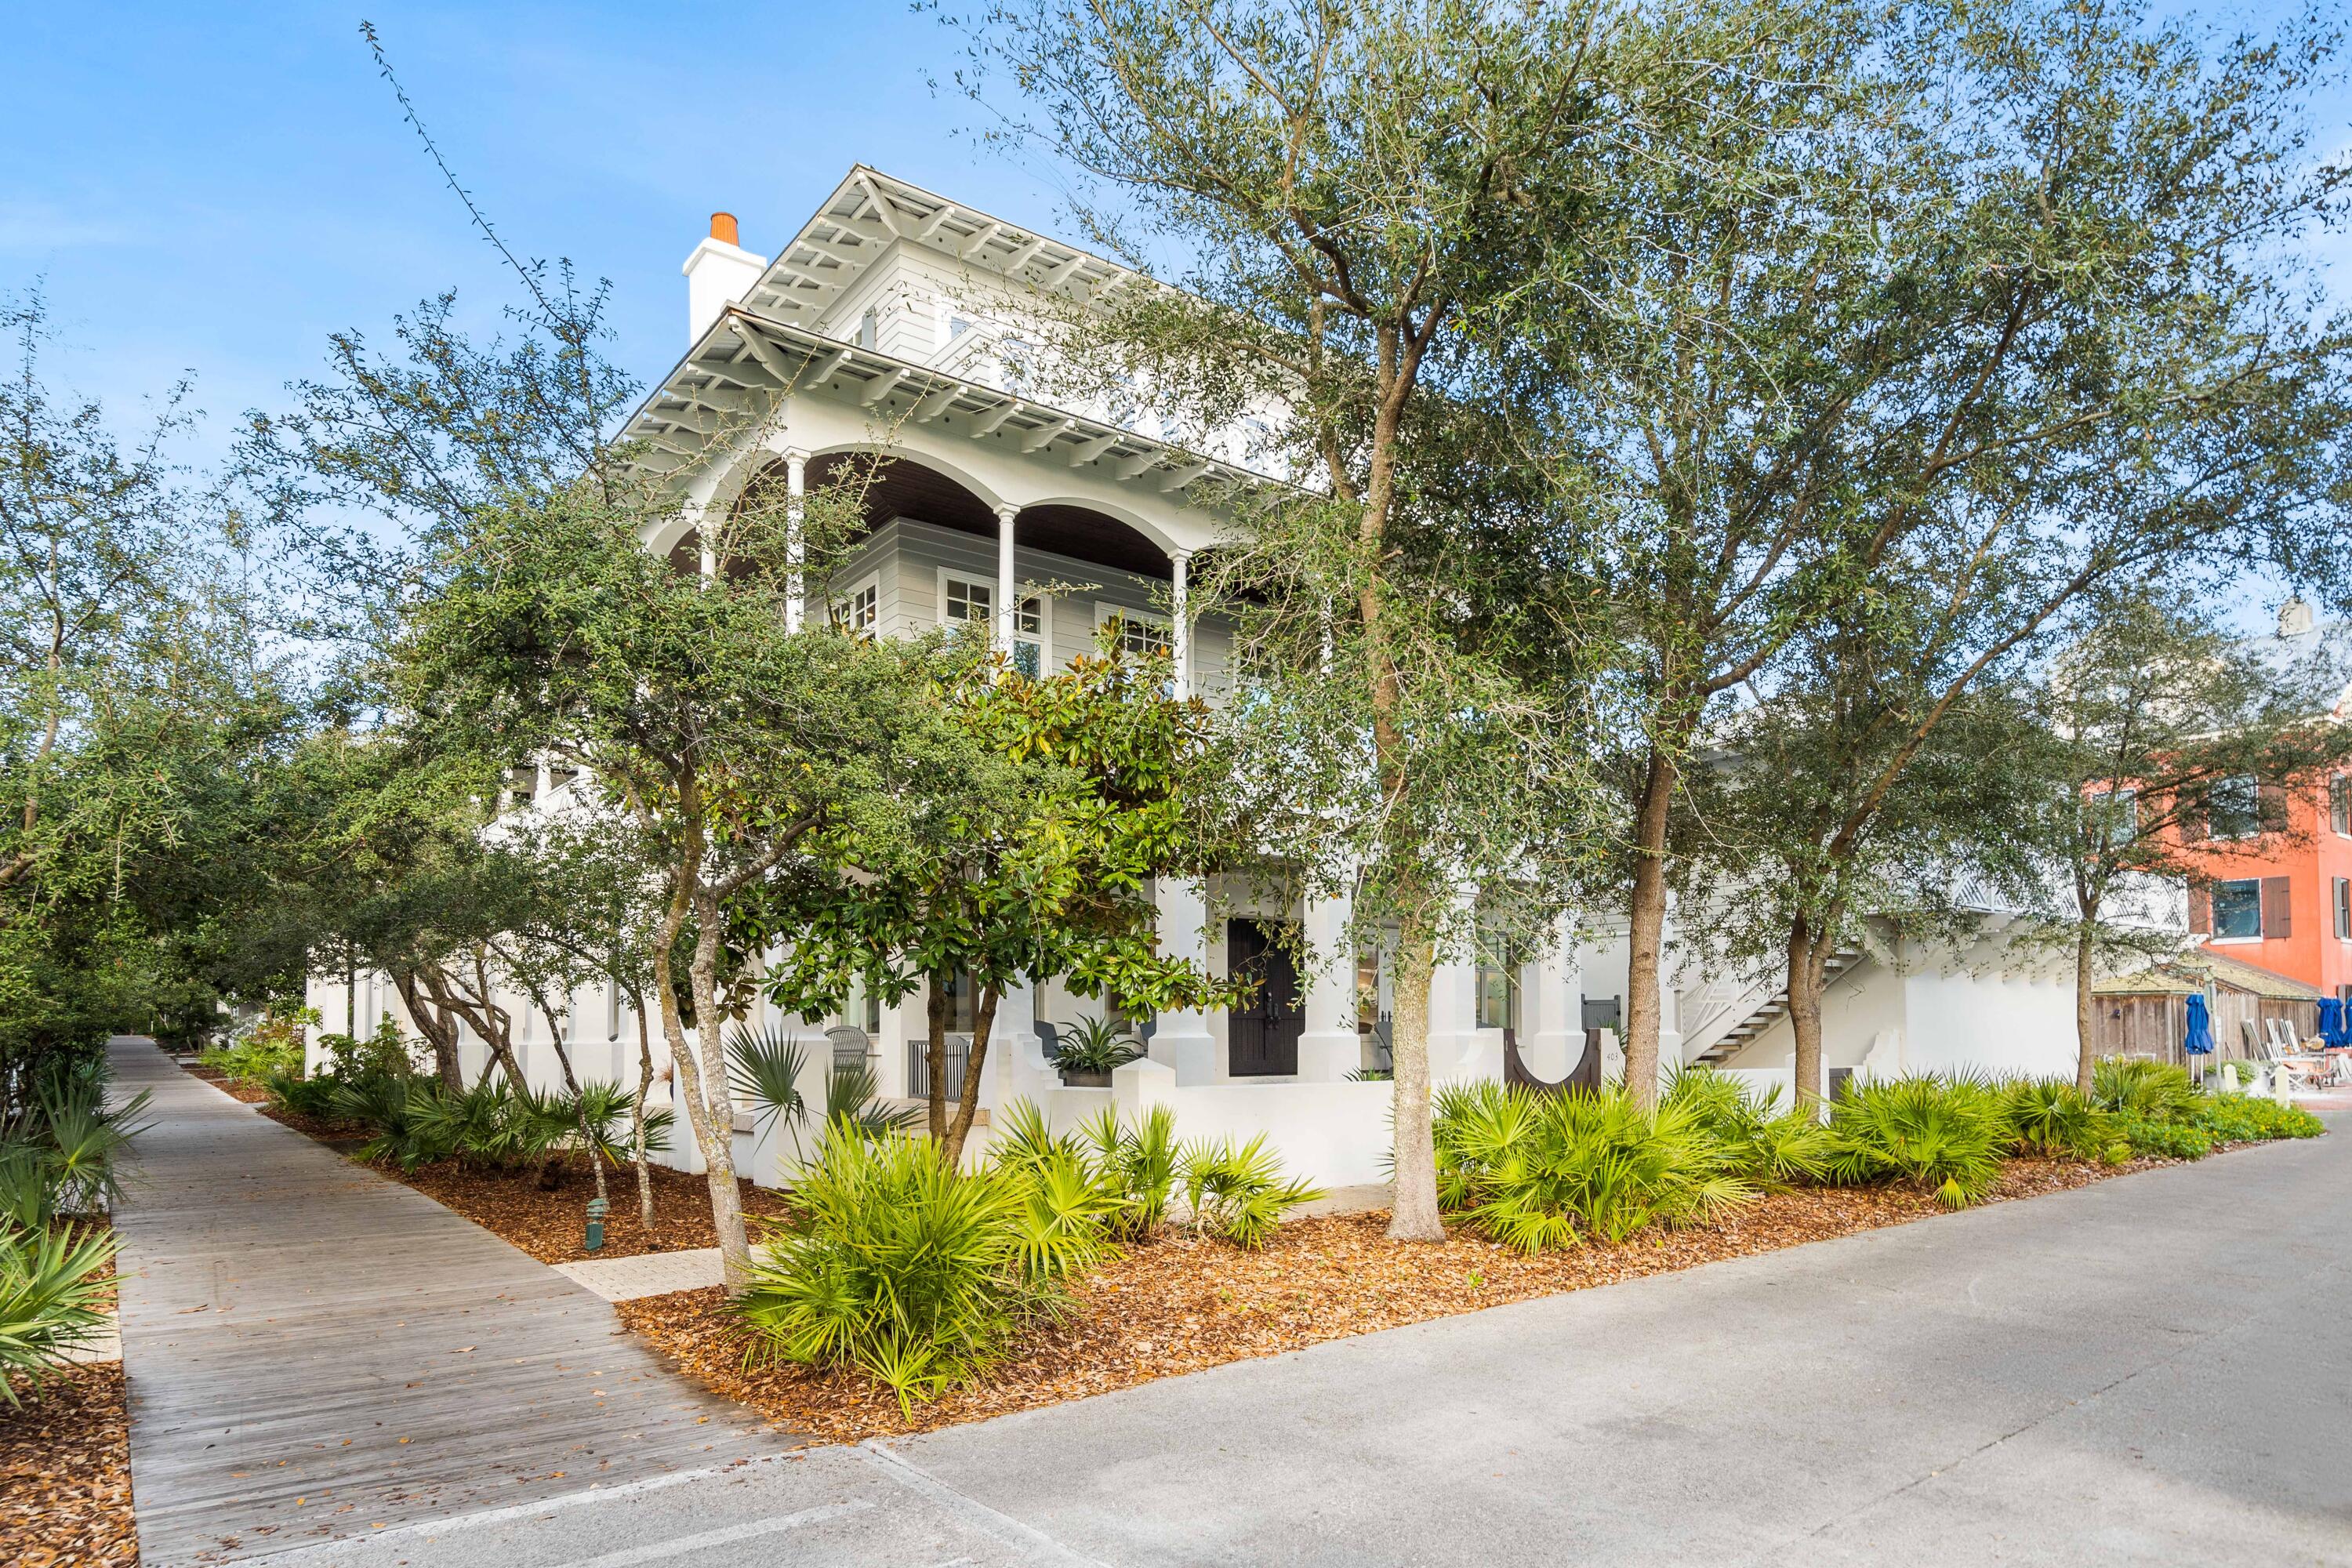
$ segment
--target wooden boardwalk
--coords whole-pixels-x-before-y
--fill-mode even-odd
[[[116,1218],[123,1247],[121,1316],[131,1415],[131,1464],[143,1565],[247,1561],[333,1539],[676,1473],[715,1468],[786,1446],[746,1412],[680,1378],[622,1326],[605,1301],[419,1194],[354,1164],[180,1071],[147,1040],[121,1038],[109,1048],[121,1091],[152,1090],[154,1125],[138,1142],[131,1190]]]

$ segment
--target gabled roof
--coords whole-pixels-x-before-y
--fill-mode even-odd
[[[948,199],[860,163],[856,165],[745,294],[740,303],[780,321],[801,326],[812,323],[894,242],[903,241],[1043,290],[1097,286],[1138,276],[1118,263]]]

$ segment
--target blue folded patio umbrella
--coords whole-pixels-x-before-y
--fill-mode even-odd
[[[2318,1033],[2324,1044],[2330,1047],[2341,1047],[2352,1043],[2352,1028],[2347,1028],[2345,1005],[2340,998],[2326,997],[2318,1002]]]
[[[2200,1056],[2211,1053],[2213,1047],[2207,1000],[2201,993],[2193,993],[2186,997],[2186,1031],[2182,1044],[2185,1053]]]

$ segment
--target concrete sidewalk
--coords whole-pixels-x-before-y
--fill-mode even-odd
[[[2344,1330],[2352,1233],[2352,1126],[2321,1141],[2257,1148],[2062,1194],[1312,1348],[871,1449],[826,1449],[706,1478],[505,1516],[455,1521],[289,1563],[499,1568],[993,1563],[1204,1564],[2151,1564],[2352,1563],[2352,1342]]]
[[[625,1331],[605,1301],[415,1191],[353,1164],[179,1070],[150,1043],[126,1037],[109,1047],[121,1092],[152,1091],[152,1128],[136,1141],[130,1194],[114,1216],[121,1240],[121,1331],[129,1391],[132,1489],[143,1564],[183,1564],[270,1555],[297,1546],[575,1493],[591,1480],[623,1485],[711,1471],[784,1446],[749,1413],[691,1384]]]

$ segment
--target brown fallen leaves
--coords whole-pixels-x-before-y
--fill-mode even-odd
[[[412,1186],[541,1261],[555,1263],[717,1247],[707,1179],[657,1166],[651,1168],[656,1223],[650,1232],[639,1224],[635,1172],[629,1166],[607,1171],[610,1203],[604,1248],[593,1255],[584,1251],[585,1205],[593,1194],[593,1179],[583,1160],[570,1160],[555,1192],[541,1192],[536,1171],[474,1169],[448,1161],[405,1174],[394,1167],[378,1166],[383,1174]],[[739,1188],[745,1214],[754,1217],[780,1215],[787,1205],[782,1194],[740,1180]]]
[[[20,1392],[24,1405],[14,1412],[0,1405],[0,1560],[17,1568],[136,1568],[138,1557],[131,1493],[123,1378],[121,1362],[70,1368],[47,1381],[37,1393]]]
[[[623,1320],[698,1379],[814,1442],[845,1442],[911,1433],[1064,1402],[1243,1359],[1272,1355],[1330,1340],[1904,1223],[1942,1212],[1929,1196],[1904,1188],[1821,1189],[1769,1194],[1718,1225],[1529,1258],[1456,1227],[1441,1247],[1389,1242],[1384,1213],[1293,1220],[1258,1254],[1173,1231],[1097,1270],[1075,1287],[1076,1309],[1063,1323],[1035,1330],[982,1384],[953,1391],[902,1417],[895,1397],[857,1374],[797,1366],[744,1368],[741,1342],[717,1288],[620,1303]],[[2011,1161],[2000,1197],[2034,1196],[2166,1162],[2141,1161],[2117,1167],[2035,1159]]]

